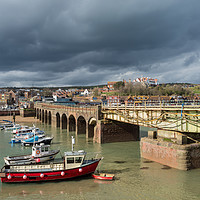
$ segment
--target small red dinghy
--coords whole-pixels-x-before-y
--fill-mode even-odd
[[[92,174],[93,178],[101,180],[114,180],[114,174],[100,173],[98,174]]]

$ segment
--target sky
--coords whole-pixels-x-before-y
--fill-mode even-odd
[[[158,78],[159,83],[191,83],[200,84],[200,0],[194,0],[83,0],[0,0],[0,87],[19,87],[46,86],[50,87],[84,85],[82,86],[105,84],[109,81],[133,80],[143,76],[147,77]]]

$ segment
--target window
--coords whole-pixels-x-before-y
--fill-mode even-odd
[[[48,152],[48,147],[45,147],[45,151]]]
[[[82,161],[82,157],[76,157],[75,159],[75,163],[81,163]]]
[[[69,164],[74,163],[74,157],[68,157],[67,160],[68,165]]]

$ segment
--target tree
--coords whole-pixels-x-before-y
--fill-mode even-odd
[[[120,81],[114,84],[114,89],[117,90],[118,90],[124,87],[124,85],[125,87],[124,82]]]
[[[101,92],[99,92],[99,88],[97,87],[93,89],[93,96],[96,96],[94,97],[99,96],[101,95]]]

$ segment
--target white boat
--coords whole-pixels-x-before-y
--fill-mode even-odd
[[[11,127],[7,127],[3,129],[6,131],[9,131],[21,129],[21,125],[17,124],[13,124],[15,125]]]
[[[46,145],[42,144],[40,145],[36,145],[32,147],[32,154],[27,155],[15,156],[10,156],[4,157],[5,164],[8,165],[17,165],[28,164],[32,164],[36,163],[45,162],[54,159],[55,157],[59,152],[59,150],[52,150],[50,149],[50,145]]]
[[[28,132],[32,132],[32,129],[29,128],[29,126],[21,126],[21,129],[17,129],[12,131],[14,135],[15,134],[19,133]],[[29,130],[30,130],[31,131],[29,131]]]
[[[43,134],[44,132],[45,131],[41,131],[39,128],[31,127],[23,127],[25,128],[21,128],[20,130],[13,130],[13,134],[17,134],[28,133],[33,132],[34,134],[34,132],[39,134]]]

